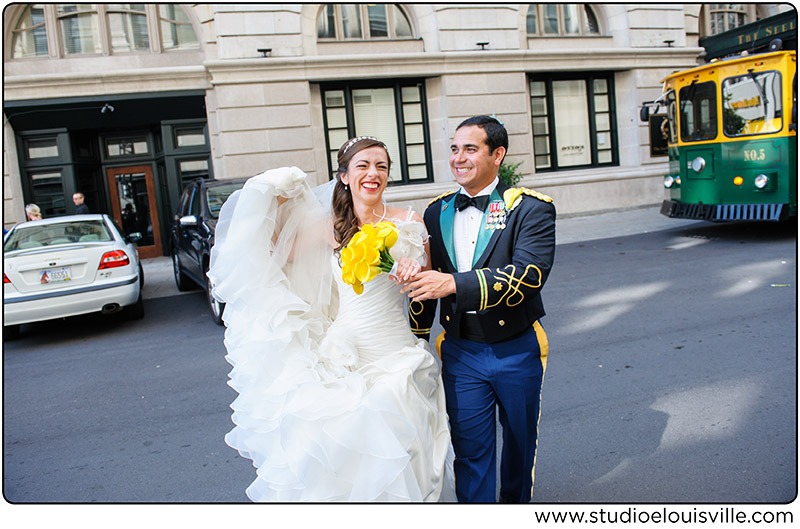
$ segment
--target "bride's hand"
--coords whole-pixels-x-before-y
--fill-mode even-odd
[[[403,284],[415,276],[421,271],[422,267],[418,261],[410,258],[402,258],[396,262],[397,267],[393,279],[398,284]]]

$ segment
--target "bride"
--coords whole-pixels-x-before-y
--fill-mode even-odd
[[[383,200],[391,162],[385,145],[373,137],[357,137],[344,144],[338,152],[339,169],[336,180],[312,191],[298,167],[274,169],[251,178],[221,209],[209,273],[217,297],[225,303],[227,361],[232,365],[229,383],[239,394],[232,404],[234,428],[225,436],[226,443],[254,462],[258,474],[246,492],[252,501],[295,502],[395,502],[454,501],[451,446],[439,365],[426,342],[412,335],[404,311],[405,298],[398,285],[427,265],[427,234],[419,214],[386,205]],[[365,284],[361,293],[343,280],[341,251],[362,226],[386,221],[395,224],[399,239],[390,250],[398,268],[391,274],[381,273]]]

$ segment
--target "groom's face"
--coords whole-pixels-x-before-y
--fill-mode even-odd
[[[477,126],[465,126],[458,129],[455,133],[451,149],[450,164],[451,170],[457,182],[471,195],[475,195],[491,183],[496,177],[505,152],[505,147],[499,147],[491,152],[487,143],[486,131]]]

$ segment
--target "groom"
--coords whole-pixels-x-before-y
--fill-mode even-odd
[[[429,232],[432,270],[419,273],[403,290],[411,297],[412,328],[419,337],[428,338],[436,310],[436,300],[440,300],[440,321],[445,330],[437,340],[455,453],[456,492],[460,502],[495,502],[496,477],[496,405],[503,432],[500,502],[527,502],[531,500],[540,408],[540,394],[548,350],[547,338],[539,320],[545,313],[540,293],[553,263],[555,244],[555,209],[551,198],[524,188],[510,188],[498,179],[498,171],[508,148],[508,135],[502,123],[489,116],[475,116],[464,121],[457,127],[451,147],[450,167],[461,190],[436,198],[425,211],[424,220]]]

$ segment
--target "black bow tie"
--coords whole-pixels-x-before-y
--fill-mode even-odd
[[[471,197],[463,193],[458,193],[455,198],[455,202],[454,204],[457,210],[460,211],[470,206],[476,207],[479,211],[484,211],[489,200],[489,195],[484,195],[475,197]]]

